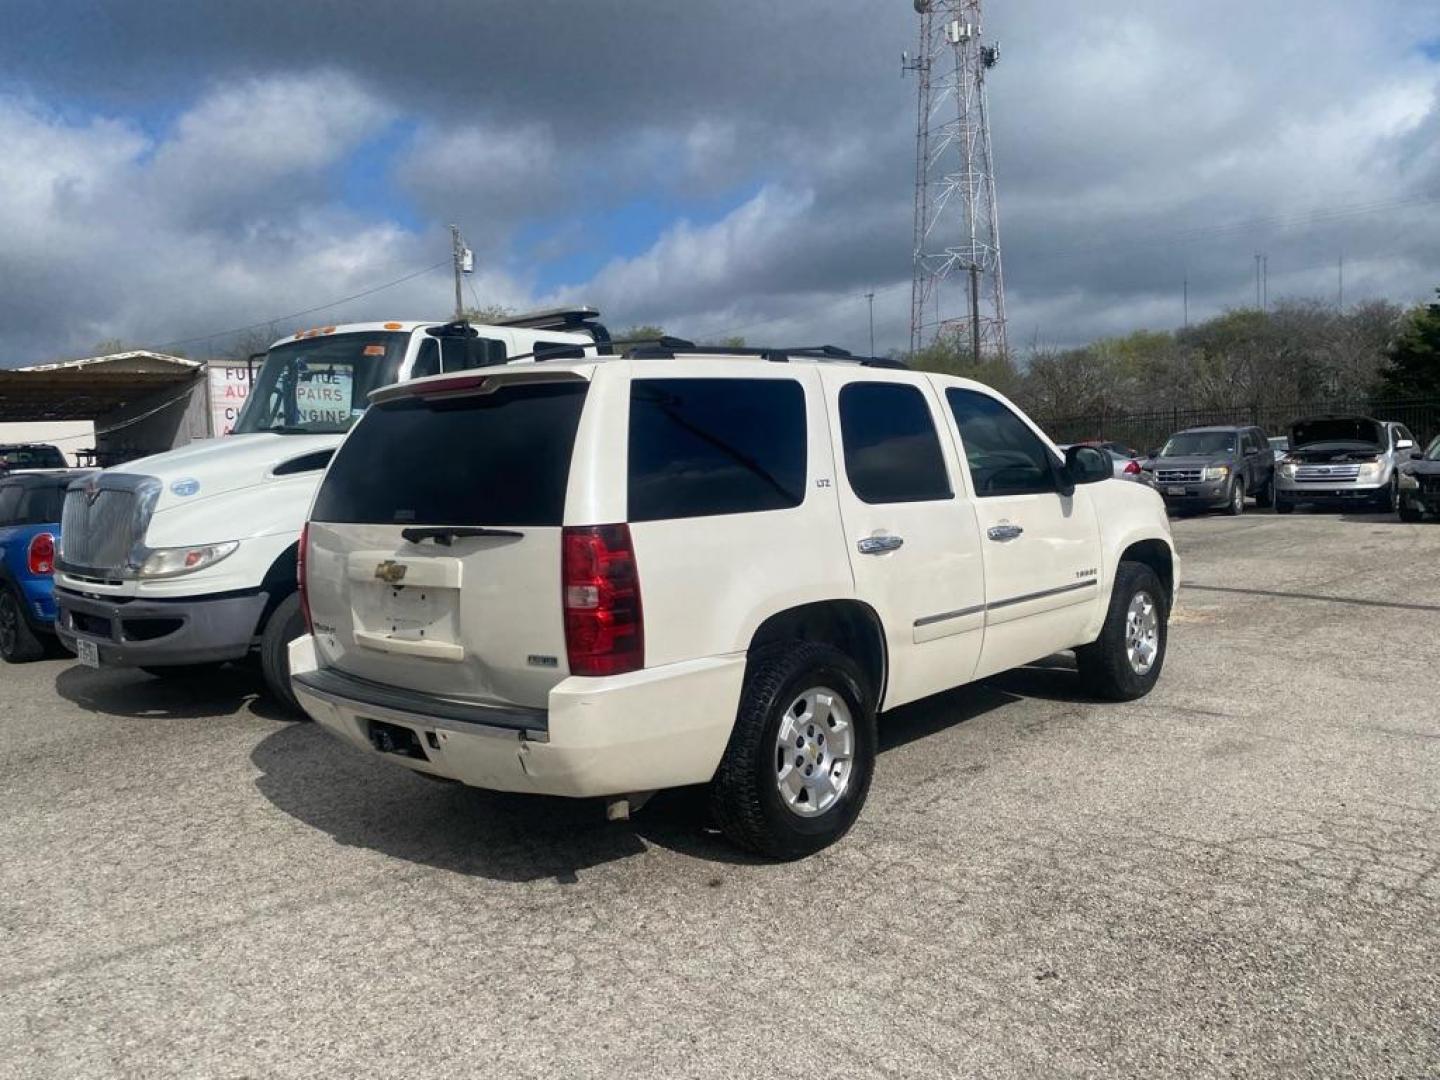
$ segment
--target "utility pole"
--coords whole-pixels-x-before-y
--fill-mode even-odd
[[[869,322],[870,354],[873,358],[875,354],[874,315],[874,303],[875,293],[873,290],[865,294],[869,309]]]
[[[1268,312],[1268,254],[1262,255],[1262,269],[1263,295],[1262,310]]]
[[[469,271],[466,265],[473,257],[463,243],[458,226],[451,223],[450,228],[452,236],[452,257],[454,280],[455,304],[454,315],[456,321],[464,319],[464,309],[462,291],[462,274]]]
[[[917,351],[940,335],[969,336],[977,361],[984,350],[1005,354],[1006,320],[997,202],[986,87],[987,76],[1000,60],[1000,46],[985,44],[981,0],[912,0],[920,21],[919,52],[902,56],[902,72],[918,75],[918,97],[911,326],[911,350]],[[972,276],[965,314],[940,307],[940,288],[953,276],[968,272]]]

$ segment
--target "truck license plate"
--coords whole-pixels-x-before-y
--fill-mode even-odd
[[[81,664],[88,667],[97,669],[101,666],[98,647],[96,643],[83,639],[77,639],[77,656]]]
[[[1183,496],[1187,493],[1185,487],[1181,486],[1172,486],[1167,489],[1167,493],[1172,496]]]

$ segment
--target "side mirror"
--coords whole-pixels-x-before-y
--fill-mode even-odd
[[[1094,447],[1081,445],[1070,447],[1066,452],[1065,474],[1070,482],[1075,485],[1095,483],[1110,478],[1112,474],[1112,467],[1109,455]]]
[[[1152,448],[1145,453],[1144,457],[1148,459],[1153,459],[1160,456],[1160,448]]]
[[[1410,458],[1417,461],[1424,460],[1424,453],[1417,450],[1410,453]]]
[[[1412,439],[1405,439],[1404,438],[1397,440],[1396,445],[1397,450],[1408,450],[1413,448],[1415,444]]]

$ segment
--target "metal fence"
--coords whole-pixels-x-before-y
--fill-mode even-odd
[[[1163,444],[1172,433],[1193,427],[1211,425],[1251,425],[1260,427],[1269,435],[1287,435],[1293,421],[1326,414],[1370,416],[1382,420],[1403,423],[1424,446],[1440,433],[1440,399],[1418,401],[1329,401],[1214,409],[1179,408],[1041,419],[1040,424],[1056,442],[1114,441],[1144,452]]]

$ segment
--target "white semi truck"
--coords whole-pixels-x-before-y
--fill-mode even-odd
[[[284,706],[299,711],[289,683],[287,645],[305,630],[296,587],[296,544],[316,485],[346,432],[367,407],[369,392],[392,383],[433,374],[502,364],[515,357],[578,358],[609,353],[609,336],[592,308],[540,312],[487,325],[423,322],[371,322],[304,330],[273,344],[252,379],[247,402],[231,434],[107,469],[67,492],[55,578],[59,637],[89,667],[136,667],[158,677],[187,677],[226,662],[256,658],[267,685]]]

